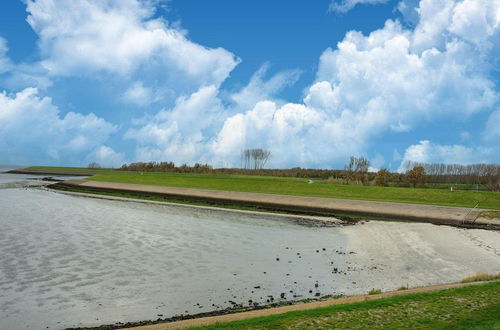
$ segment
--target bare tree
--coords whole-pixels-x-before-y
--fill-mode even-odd
[[[96,162],[93,162],[89,163],[87,167],[90,169],[100,169],[101,167],[101,165]]]
[[[355,180],[362,182],[364,184],[366,184],[368,180],[368,168],[370,164],[367,158],[362,157],[358,157],[350,156],[349,164],[345,166],[346,175],[346,179],[348,183]]]
[[[244,168],[249,169],[259,170],[263,168],[267,162],[272,152],[262,149],[247,149],[243,151],[241,157],[242,157],[242,161]]]

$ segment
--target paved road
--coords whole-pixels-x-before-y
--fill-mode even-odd
[[[355,200],[328,198],[284,195],[213,190],[186,188],[120,183],[79,180],[64,181],[64,184],[78,187],[125,192],[157,194],[170,197],[197,200],[229,203],[260,206],[279,209],[320,212],[326,212],[334,214],[346,214],[404,220],[414,220],[439,224],[474,226],[488,226],[500,228],[500,220],[490,220],[478,217],[483,209],[477,209],[415,204]]]

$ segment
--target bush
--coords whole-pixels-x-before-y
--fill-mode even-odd
[[[331,184],[344,184],[347,182],[343,179],[339,178],[335,178],[331,176],[326,180],[326,183]]]
[[[368,293],[368,295],[373,295],[380,294],[383,292],[381,291],[383,290],[379,289],[372,288]]]
[[[376,186],[387,186],[390,180],[392,175],[391,174],[388,170],[384,169],[382,169],[378,171],[375,177],[374,184]]]
[[[406,182],[414,187],[423,185],[426,183],[427,179],[424,167],[420,166],[415,166],[414,168],[406,172],[405,176],[405,180]]]
[[[465,278],[460,282],[463,283],[478,282],[485,281],[500,280],[500,273],[496,274],[489,274],[481,272],[479,272],[471,276]]]

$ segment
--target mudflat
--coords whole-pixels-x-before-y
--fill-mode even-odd
[[[347,296],[365,294],[374,287],[387,292],[403,286],[414,287],[454,282],[477,272],[500,273],[500,232],[477,229],[465,229],[421,223],[371,221],[354,225],[335,227],[321,227],[307,226],[290,218],[190,207],[107,200],[72,196],[34,188],[0,189],[0,272],[5,275],[0,279],[0,329],[90,326],[146,320],[221,310],[239,305],[266,305],[270,301],[289,301],[343,294]]]

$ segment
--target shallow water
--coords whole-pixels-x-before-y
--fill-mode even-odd
[[[168,206],[77,197],[35,188],[6,188],[0,190],[0,329],[35,329],[86,326],[162,318],[184,313],[197,313],[230,307],[232,302],[247,305],[251,302],[265,303],[271,297],[278,302],[283,292],[286,299],[300,299],[329,294],[351,295],[365,293],[372,288],[395,289],[402,285],[417,286],[456,281],[476,271],[500,271],[500,233],[481,230],[467,230],[424,224],[385,222],[371,222],[354,226],[330,228],[305,227],[285,218],[200,209],[181,206]],[[20,179],[0,174],[0,183]]]

